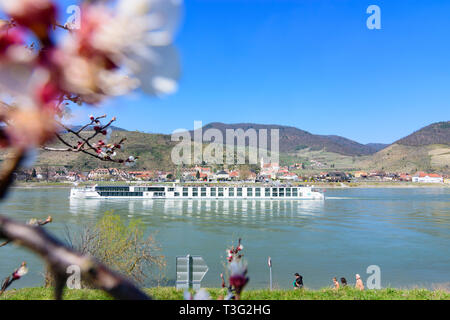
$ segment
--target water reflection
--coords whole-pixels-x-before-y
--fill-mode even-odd
[[[208,219],[220,217],[225,218],[228,216],[238,217],[244,222],[259,215],[259,219],[266,219],[276,217],[292,218],[302,216],[318,216],[323,214],[324,201],[308,200],[267,200],[207,199],[168,199],[164,200],[160,199],[77,199],[70,199],[69,207],[70,213],[76,216],[83,215],[97,215],[102,212],[110,210],[127,211],[129,215],[135,216],[155,214],[162,215],[167,218],[182,216],[203,219]]]

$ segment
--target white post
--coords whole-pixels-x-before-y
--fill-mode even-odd
[[[191,288],[191,282],[190,273],[191,261],[190,257],[191,257],[189,253],[187,256],[187,276],[188,288]]]
[[[273,288],[272,281],[272,261],[270,257],[268,258],[269,272],[270,286],[270,290],[271,292]]]

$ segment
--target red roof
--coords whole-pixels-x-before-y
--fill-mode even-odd
[[[428,177],[437,178],[442,178],[442,176],[438,174],[430,174],[422,172],[420,172],[417,174],[419,175],[417,176],[422,178],[428,176]]]
[[[238,177],[239,176],[239,172],[235,171],[233,171],[229,173],[229,176],[232,177]]]

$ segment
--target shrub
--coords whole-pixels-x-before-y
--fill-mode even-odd
[[[144,226],[141,220],[137,219],[132,219],[127,225],[123,219],[112,211],[104,213],[101,219],[94,225],[86,226],[82,228],[81,232],[77,232],[69,230],[66,231],[66,237],[69,245],[82,254],[91,255],[114,270],[126,276],[131,280],[141,285],[152,276],[154,279],[159,277],[163,269],[166,265],[165,258],[160,253],[161,249],[152,236],[144,237]],[[46,286],[52,286],[54,282],[47,271],[46,278]],[[82,287],[86,288],[90,287],[89,283],[82,282]],[[157,274],[154,273],[156,268]]]

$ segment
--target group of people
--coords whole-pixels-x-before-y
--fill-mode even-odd
[[[303,278],[299,273],[295,273],[295,279],[293,283],[294,289],[299,289],[303,288],[304,284],[303,283]],[[342,277],[340,278],[341,284],[339,282],[335,276],[332,280],[333,280],[334,289],[338,290],[341,286],[345,288],[348,284],[346,278]],[[356,281],[355,288],[359,289],[360,291],[364,290],[364,285],[361,278],[359,274],[355,274]]]

